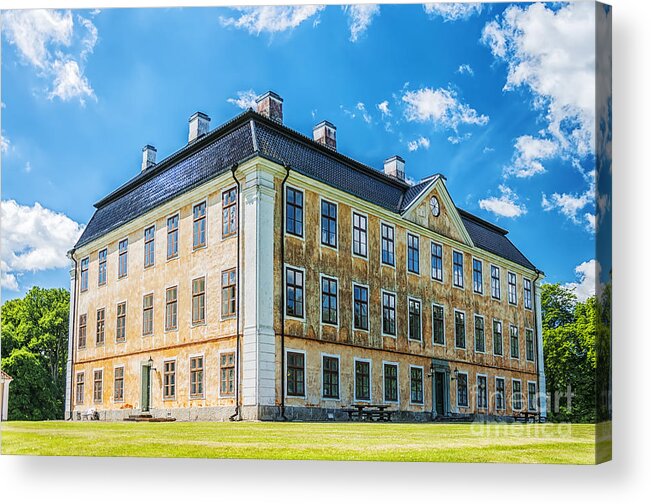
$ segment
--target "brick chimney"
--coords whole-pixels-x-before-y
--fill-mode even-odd
[[[336,133],[336,127],[331,123],[327,121],[322,121],[313,128],[313,139],[317,142],[330,148],[336,151],[337,150]]]
[[[384,165],[384,173],[387,175],[392,176],[402,181],[406,180],[405,179],[405,161],[399,156],[395,155],[385,160]]]
[[[269,91],[256,98],[257,112],[281,124],[283,123],[283,99],[277,94],[272,91]]]
[[[156,157],[157,149],[153,146],[149,145],[145,145],[142,150],[142,160],[141,171],[144,171],[156,164]]]
[[[188,143],[192,142],[209,132],[210,117],[204,113],[200,112],[197,112],[191,116],[189,120],[189,130]]]

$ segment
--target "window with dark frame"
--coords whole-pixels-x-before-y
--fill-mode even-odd
[[[522,410],[522,389],[520,380],[512,380],[512,409],[517,410]]]
[[[305,396],[305,361],[303,353],[287,351],[287,396]]]
[[[338,280],[326,277],[322,277],[321,282],[321,299],[322,323],[333,324],[338,324],[337,296],[337,281]]]
[[[98,286],[105,285],[107,281],[107,248],[98,251]]]
[[[355,329],[364,330],[369,330],[368,315],[368,288],[358,285],[353,285],[354,305],[354,310],[353,325]]]
[[[165,330],[169,331],[178,329],[178,286],[174,286],[166,289],[166,296],[165,319]]]
[[[155,225],[145,229],[144,234],[144,267],[147,268],[153,266],[155,263]]]
[[[418,404],[423,404],[424,401],[423,396],[423,369],[418,367],[411,367],[410,372],[410,399],[411,403]]]
[[[355,360],[355,400],[369,401],[371,396],[370,385],[370,362]]]
[[[303,191],[288,187],[286,195],[286,233],[299,237],[303,237]]]
[[[339,358],[330,356],[323,356],[323,397],[331,399],[339,399]]]
[[[528,402],[528,411],[537,411],[537,399],[536,382],[528,382],[528,392],[527,396]]]
[[[481,261],[473,258],[473,291],[479,294],[483,294],[483,266]]]
[[[535,359],[534,333],[533,329],[525,329],[525,340],[526,360],[533,362]]]
[[[517,304],[517,283],[516,274],[508,271],[508,302],[511,304]]]
[[[154,317],[153,294],[148,294],[143,296],[143,323],[142,334],[145,336],[154,334],[153,333]]]
[[[382,330],[384,334],[394,336],[396,335],[396,295],[388,292],[382,292],[382,298],[383,320]]]
[[[524,305],[525,309],[532,309],[532,285],[531,280],[527,279],[523,279],[524,293]]]
[[[93,375],[93,399],[95,403],[99,403],[103,402],[103,370],[94,370]]]
[[[234,395],[235,387],[235,356],[234,352],[222,353],[220,359],[220,394],[223,396],[229,396]]]
[[[163,399],[167,400],[171,400],[175,399],[176,387],[176,361],[172,360],[164,361],[163,368]]]
[[[453,282],[455,287],[464,288],[463,260],[463,253],[455,251],[453,251]]]
[[[519,340],[518,327],[511,324],[510,329],[510,356],[513,358],[519,359],[520,353],[519,344]]]
[[[463,373],[458,373],[457,378],[457,407],[468,407],[468,391],[467,374]]]
[[[383,367],[384,367],[384,400],[387,402],[398,402],[398,364],[393,364],[385,363]]]
[[[104,344],[105,340],[105,310],[106,309],[102,308],[97,310],[96,329],[96,345],[99,346]]]
[[[179,234],[179,215],[177,214],[172,216],[167,219],[167,259],[171,259],[178,256]]]
[[[431,277],[436,280],[443,281],[443,249],[441,245],[432,241],[431,246]]]
[[[299,318],[304,318],[304,275],[303,271],[298,269],[287,267],[286,270],[286,315]]]
[[[392,226],[382,223],[381,226],[381,262],[386,265],[395,266],[395,230]]]
[[[487,381],[487,377],[482,375],[477,375],[477,409],[487,409],[488,405]]]
[[[434,344],[445,345],[444,317],[444,307],[439,305],[432,305],[432,335]]]
[[[81,260],[80,269],[81,273],[80,274],[80,288],[81,292],[88,291],[89,262],[89,258],[85,258]]]
[[[76,387],[75,404],[84,404],[85,386],[85,372],[78,372],[76,375]]]
[[[421,305],[420,301],[410,298],[408,301],[408,335],[410,340],[422,341],[421,320]]]
[[[191,398],[198,398],[203,397],[204,389],[204,360],[203,356],[190,357],[190,394]]]
[[[124,366],[114,368],[114,402],[122,402],[124,399]]]
[[[495,385],[496,389],[495,400],[495,406],[496,410],[505,410],[505,382],[504,378],[496,378]]]
[[[78,348],[82,349],[86,347],[87,335],[87,314],[79,314],[79,327],[78,344]]]
[[[118,278],[122,278],[128,276],[128,239],[124,239],[119,242],[118,249],[119,256],[118,257]]]
[[[193,206],[193,249],[196,249],[205,246],[206,242],[206,201]]]
[[[407,263],[408,271],[419,275],[419,236],[408,233],[407,236],[407,252],[408,258]]]
[[[237,211],[237,188],[232,188],[222,193],[222,238],[230,237],[237,233],[238,218]]]
[[[336,204],[323,200],[321,202],[321,244],[336,248],[337,246],[337,208]]]
[[[353,212],[352,219],[353,217],[353,254],[362,257],[367,257],[367,217],[363,215]]]
[[[492,298],[499,300],[501,297],[500,274],[500,270],[498,266],[491,265],[491,294]]]
[[[122,342],[126,341],[126,302],[122,302],[117,304],[117,308],[116,327],[116,342]]]
[[[205,277],[200,277],[192,280],[192,317],[191,322],[193,325],[205,323],[205,306],[206,308],[205,300],[206,292]],[[224,305],[224,301],[222,296],[222,310]]]
[[[458,311],[454,311],[455,325],[455,347],[465,349],[466,347],[466,336],[465,325],[465,313]]]
[[[236,269],[235,268],[222,272],[222,318],[231,317],[236,315],[237,305],[237,286],[236,284],[237,280]]]
[[[493,320],[493,352],[495,355],[502,356],[503,354],[503,341],[502,326],[502,322],[498,320]]]
[[[484,318],[476,314],[474,318],[475,330],[475,351],[481,353],[485,353],[485,335]]]

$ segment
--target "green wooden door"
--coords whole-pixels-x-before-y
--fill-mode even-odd
[[[141,394],[141,412],[148,412],[150,408],[150,380],[151,372],[150,366],[146,365],[142,365]]]

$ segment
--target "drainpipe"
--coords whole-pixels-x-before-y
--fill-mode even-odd
[[[75,349],[75,331],[77,320],[76,308],[77,306],[77,283],[78,279],[77,270],[78,263],[74,255],[75,250],[74,248],[69,251],[68,256],[74,263],[74,285],[72,313],[72,327],[68,330],[73,343],[69,343],[70,353],[69,357],[71,362],[69,378],[69,384],[70,402],[69,406],[70,410],[70,415],[68,420],[72,420],[74,416],[73,414],[74,404],[74,383],[73,379],[74,375]]]
[[[235,398],[236,402],[234,414],[229,417],[230,421],[241,420],[240,403],[240,337],[240,295],[241,291],[240,280],[240,271],[241,267],[240,260],[241,234],[241,185],[235,174],[238,164],[234,163],[231,169],[232,176],[237,185],[237,209],[238,213],[237,218],[237,253],[236,284],[237,288],[236,305],[236,344],[235,367],[236,371],[235,382]]]
[[[281,184],[281,241],[280,239],[281,283],[280,323],[281,337],[281,368],[280,372],[281,376],[281,418],[286,421],[285,410],[285,383],[286,379],[285,366],[285,286],[286,279],[285,262],[285,184],[288,178],[291,169],[288,164],[284,164],[286,172],[285,176]]]

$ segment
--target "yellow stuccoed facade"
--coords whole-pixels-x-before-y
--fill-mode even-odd
[[[241,184],[238,212],[239,236],[222,237],[222,193],[237,186],[231,171],[164,204],[73,252],[78,267],[72,272],[74,335],[69,409],[75,419],[91,407],[104,419],[119,419],[147,408],[154,416],[172,416],[180,420],[224,420],[236,413],[243,419],[314,418],[342,417],[341,409],[357,401],[355,361],[370,361],[370,404],[389,403],[397,418],[421,420],[457,414],[512,416],[513,379],[521,383],[521,410],[541,407],[537,399],[528,405],[530,382],[539,391],[538,361],[540,348],[537,288],[540,274],[473,246],[441,177],[435,179],[405,213],[395,214],[265,159],[254,158],[237,167],[235,175]],[[304,317],[283,317],[283,266],[304,271]],[[301,191],[304,198],[303,237],[283,235],[283,185]],[[241,346],[237,352],[237,317],[222,317],[222,272],[238,266],[238,243],[240,260],[238,284]],[[321,275],[337,279],[337,324],[321,323]],[[337,204],[337,245],[335,249],[321,244],[321,200]],[[287,352],[304,355],[304,391],[300,395],[287,394]],[[237,393],[223,394],[220,356],[230,352],[239,357]],[[353,329],[353,283],[368,289],[368,330]],[[357,257],[352,253],[353,211],[367,218],[367,257]],[[192,280],[205,276],[205,323],[192,325]],[[323,356],[338,358],[338,398],[324,398]],[[206,201],[206,246],[193,250],[193,206]],[[383,334],[382,328],[382,292],[396,295],[396,336]],[[381,262],[381,222],[394,228],[395,267]],[[165,330],[166,288],[178,286],[178,328]],[[167,218],[179,213],[178,258],[167,259]],[[421,340],[408,339],[408,298],[420,302]],[[419,274],[407,272],[407,232],[419,237]],[[431,278],[430,253],[432,240],[443,247],[443,282]],[[199,396],[191,395],[191,358],[203,357],[203,390]],[[398,365],[397,401],[386,400],[385,367],[389,363]],[[433,343],[433,303],[444,308],[444,344]],[[155,265],[145,268],[144,230],[155,225]],[[153,334],[143,335],[143,296],[153,293]],[[463,253],[464,288],[453,287],[452,250]],[[455,348],[455,310],[465,313],[465,348]],[[119,242],[128,237],[128,276],[118,279]],[[117,343],[117,304],[126,302],[126,341]],[[165,362],[175,362],[174,397],[164,397]],[[98,251],[107,250],[107,285],[98,286]],[[475,350],[475,315],[484,317],[484,352]],[[501,299],[491,297],[491,264],[500,268]],[[482,294],[473,292],[473,258],[482,261]],[[502,323],[502,355],[493,354],[493,320]],[[516,273],[517,304],[508,303],[507,272]],[[105,309],[104,344],[96,344],[98,309]],[[123,397],[115,399],[115,368],[124,366]],[[420,369],[422,401],[412,395],[412,369]],[[88,290],[80,292],[81,260],[88,258]],[[498,410],[495,391],[497,378],[504,380],[504,408]],[[518,328],[518,358],[511,358],[510,326]],[[524,278],[532,282],[532,309],[524,308]],[[485,376],[487,405],[478,404],[476,385]],[[79,349],[79,319],[86,314],[86,346]],[[458,383],[467,376],[467,406],[457,396]],[[526,334],[533,331],[534,360],[527,360]],[[434,216],[429,209],[432,196],[440,202],[440,215]],[[83,395],[77,384],[80,372],[84,377]],[[94,383],[101,369],[101,392]],[[150,387],[144,391],[145,375],[149,375]]]

